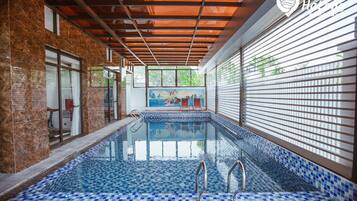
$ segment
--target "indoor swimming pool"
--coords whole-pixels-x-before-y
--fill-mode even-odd
[[[202,195],[202,199],[209,200],[212,195],[229,198],[233,193],[238,192],[243,195],[252,196],[261,193],[278,193],[292,195],[298,195],[306,193],[310,195],[316,194],[317,197],[323,195],[319,190],[285,167],[269,155],[258,149],[256,145],[250,144],[243,140],[245,136],[217,123],[208,117],[194,118],[147,119],[129,125],[119,130],[92,148],[17,196],[14,200],[28,200],[67,199],[69,195],[71,199],[98,198],[108,199],[119,196],[131,199],[153,199],[163,196],[162,200],[171,196],[186,198],[196,198],[203,188],[203,170],[197,175],[198,187],[198,192],[195,192],[195,173],[201,161],[205,162],[207,173],[207,188]],[[244,174],[239,165],[231,171],[230,184],[231,189],[227,190],[227,179],[229,171],[237,161],[241,161],[245,170]],[[244,180],[242,173],[246,176]]]

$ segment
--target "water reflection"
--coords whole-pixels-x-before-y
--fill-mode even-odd
[[[112,160],[132,160],[136,161],[149,160],[196,160],[203,157],[203,156],[207,151],[207,122],[186,122],[180,123],[148,122],[139,129],[135,133],[129,130],[126,134],[121,135],[114,139],[107,142],[104,148],[96,155],[95,159]]]
[[[237,159],[241,160],[245,164],[247,179],[247,186],[246,191],[251,192],[303,191],[316,190],[268,156],[242,139],[230,136],[227,130],[213,122],[149,122],[143,124],[137,131],[133,132],[128,129],[126,133],[114,136],[102,142],[99,149],[95,153],[55,181],[53,185],[48,186],[45,190],[59,192],[120,192],[143,193],[154,193],[167,192],[176,193],[193,192],[194,186],[195,169],[201,160],[205,160],[208,172],[208,192],[225,192],[227,184],[227,173]],[[233,172],[231,180],[232,192],[241,190],[241,173],[238,169]]]

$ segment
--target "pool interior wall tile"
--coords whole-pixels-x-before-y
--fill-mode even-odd
[[[357,185],[346,179],[314,163],[306,159],[299,156],[292,152],[257,135],[241,127],[240,127],[230,120],[220,115],[211,112],[210,115],[213,120],[230,128],[237,131],[237,133],[245,135],[244,140],[254,145],[259,149],[270,155],[287,168],[291,171],[302,177],[306,181],[318,188],[329,195],[333,198],[339,200],[355,200],[354,193],[357,189]]]

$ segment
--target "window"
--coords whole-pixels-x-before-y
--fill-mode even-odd
[[[145,84],[146,72],[146,67],[144,66],[135,66],[134,69],[134,87],[145,87],[146,83]]]
[[[149,80],[149,87],[152,86],[159,87],[157,86],[170,87],[204,87],[205,85],[205,74],[201,73],[195,68],[188,66],[183,67],[169,66],[149,66],[148,68]],[[154,80],[154,79],[158,79],[159,80]]]
[[[117,72],[113,71],[109,69],[105,69],[102,71],[102,75],[104,78],[104,87],[103,85],[104,93],[104,108],[105,122],[108,123],[112,122],[117,119],[118,119],[118,103],[117,78]]]
[[[46,6],[44,6],[44,13],[45,29],[47,29],[47,30],[57,34],[58,36],[59,34],[59,15],[52,9]]]
[[[216,108],[216,73],[216,69],[213,69],[207,73],[207,108],[212,111],[215,112]]]
[[[233,56],[223,63],[218,66],[217,69],[217,110],[218,113],[226,116],[236,121],[239,121],[240,115],[239,113],[240,107],[240,55],[239,53]]]
[[[157,86],[161,86],[161,70],[150,70],[149,73],[148,78],[149,76],[148,80],[149,78],[149,86],[155,87]]]
[[[192,70],[191,73],[191,86],[203,86],[205,85],[204,80],[204,74],[199,72],[198,70]]]
[[[113,52],[111,48],[106,48],[106,60],[110,62],[112,62],[112,54]]]
[[[300,154],[308,157],[318,157],[315,161],[327,165],[335,162],[334,166],[329,166],[342,174],[347,175],[346,169],[352,169],[355,117],[354,110],[355,106],[356,66],[356,37],[355,33],[356,13],[355,1],[349,0],[343,2],[346,9],[337,15],[333,16],[327,11],[318,16],[309,16],[308,12],[299,12],[278,24],[248,45],[243,49],[246,86],[246,125],[289,143],[289,146],[302,150]]]
[[[177,70],[177,85],[180,86],[190,86],[191,84],[191,70]]]
[[[162,72],[163,86],[176,86],[176,71],[174,70],[163,70]]]
[[[297,12],[288,18],[283,18],[252,41],[247,44],[235,55],[217,67],[217,86],[216,90],[218,102],[217,112],[238,120],[242,114],[243,126],[297,153],[346,177],[351,178],[354,154],[355,128],[356,74],[356,16],[355,1],[347,0],[342,3],[345,10],[337,15],[331,16],[329,10],[318,15],[311,15],[306,11]],[[207,94],[209,103],[213,105],[213,79],[211,74],[208,78]],[[244,75],[244,89],[239,83],[241,70]],[[239,87],[242,87],[244,96],[240,96]],[[237,113],[240,107],[244,107],[241,114]],[[240,62],[240,52],[243,56]]]

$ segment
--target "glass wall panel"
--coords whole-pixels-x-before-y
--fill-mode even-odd
[[[192,70],[191,73],[191,86],[203,86],[205,85],[204,74],[199,72],[198,70]]]
[[[342,169],[351,169],[353,165],[353,153],[355,126],[356,60],[356,1],[346,0],[340,6],[347,9],[333,17],[328,11],[313,17],[307,12],[299,12],[283,21],[243,48],[246,89],[246,124],[255,129],[268,134],[306,151],[308,156],[321,157],[316,162],[335,163],[333,168],[340,166],[340,174],[349,174]]]
[[[146,71],[146,67],[144,66],[135,66],[134,69],[134,87],[145,87]]]
[[[217,68],[217,112],[230,118],[234,120],[239,121],[240,117],[240,78],[241,77],[240,72],[241,67],[240,66],[240,53],[238,52],[227,60],[227,61],[221,64]]]
[[[176,71],[174,70],[163,70],[162,72],[163,86],[176,86]]]
[[[105,69],[102,72],[103,79],[104,81],[102,86],[100,87],[103,89],[104,99],[104,105],[103,110],[104,108],[105,121],[106,123],[110,123],[118,119],[118,100],[117,81],[116,76],[117,78],[117,74],[116,72]]]
[[[80,61],[76,59],[66,56],[62,55],[61,58],[61,66],[66,67],[73,69],[79,70],[80,68]]]
[[[45,28],[50,31],[53,32],[55,31],[54,26],[55,26],[54,21],[55,14],[52,9],[46,6],[44,6],[44,14]]]
[[[60,140],[60,129],[59,114],[58,93],[58,76],[57,67],[55,66],[46,65],[46,81],[47,103],[47,110],[48,126],[48,130],[49,140],[50,144],[54,144],[59,142]]]
[[[161,71],[159,70],[151,70],[150,69],[148,78],[149,80],[149,86],[161,86]]]
[[[189,70],[177,70],[177,85],[180,86],[190,86],[191,84],[191,71]]]
[[[212,111],[216,112],[216,71],[217,70],[213,69],[207,73],[207,108]]]
[[[71,69],[61,68],[61,88],[62,114],[63,118],[62,119],[63,139],[66,139],[72,136],[75,136],[81,133],[81,126],[80,103],[80,77],[79,72],[69,70]]]
[[[54,64],[57,65],[58,61],[57,62],[58,56],[57,52],[52,51],[48,50],[45,50],[45,62],[48,63]]]

